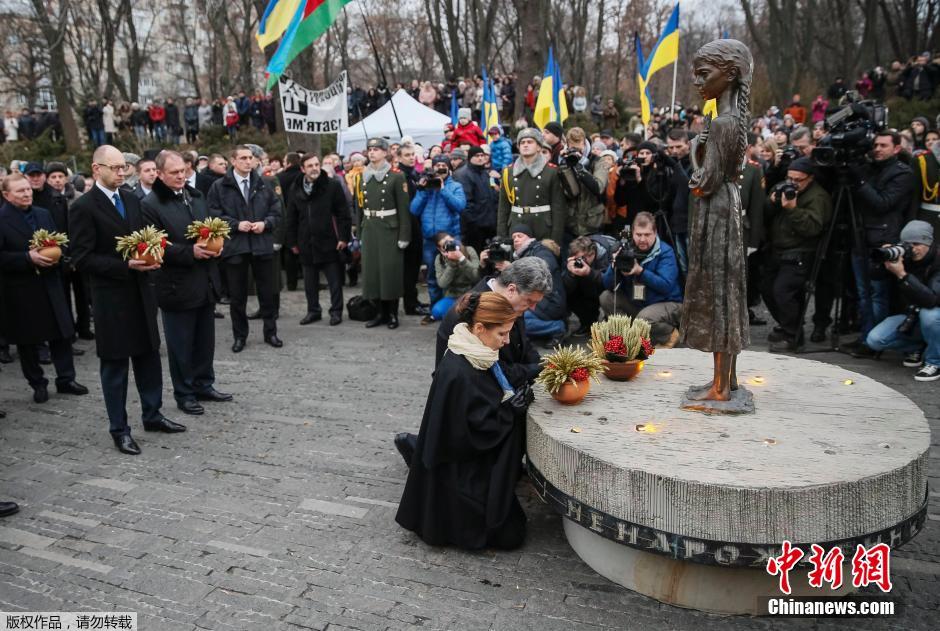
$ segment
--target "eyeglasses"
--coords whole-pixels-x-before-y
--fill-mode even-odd
[[[95,163],[100,167],[105,167],[112,171],[122,171],[126,170],[128,166],[127,164],[111,165],[99,163]]]

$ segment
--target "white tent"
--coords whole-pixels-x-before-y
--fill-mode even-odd
[[[364,151],[369,137],[383,137],[392,142],[398,142],[403,135],[411,136],[414,142],[421,144],[425,149],[444,140],[444,126],[451,122],[450,117],[429,108],[418,102],[402,89],[393,94],[391,101],[386,103],[376,111],[358,123],[350,127],[339,135],[337,152],[344,156],[355,151]],[[396,124],[395,113],[397,113],[398,123]],[[398,124],[402,126],[400,134]],[[393,113],[392,102],[395,110]]]

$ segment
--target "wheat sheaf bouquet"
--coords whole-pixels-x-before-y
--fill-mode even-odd
[[[132,259],[144,260],[148,265],[162,264],[165,249],[168,244],[167,235],[164,231],[158,229],[151,224],[128,235],[121,237],[116,237],[117,244],[116,249],[125,260]]]
[[[192,222],[187,228],[186,237],[195,240],[196,244],[218,254],[221,250],[224,240],[229,238],[230,234],[230,228],[229,224],[220,218],[213,217]]]

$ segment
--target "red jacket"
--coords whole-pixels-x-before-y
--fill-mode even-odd
[[[467,143],[473,146],[480,146],[486,142],[486,138],[482,131],[476,122],[472,121],[465,125],[459,123],[455,128],[452,142],[453,146],[457,147],[462,144]]]
[[[166,115],[165,110],[163,106],[153,105],[148,108],[150,120],[155,123],[164,122]]]

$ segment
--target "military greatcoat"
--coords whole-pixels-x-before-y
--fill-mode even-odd
[[[527,224],[532,228],[534,237],[539,240],[549,238],[562,245],[568,210],[567,201],[564,196],[556,167],[547,162],[540,154],[532,165],[525,165],[521,158],[517,158],[514,164],[504,169],[501,177],[497,227],[497,234],[502,237],[509,237],[511,226],[518,224]]]
[[[373,169],[370,165],[356,178],[354,196],[358,214],[360,218],[360,235],[362,259],[362,297],[372,300],[398,300],[403,294],[403,254],[398,244],[411,242],[410,200],[404,174],[386,163],[380,169]]]

